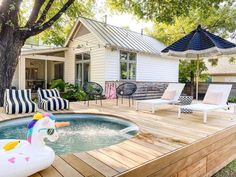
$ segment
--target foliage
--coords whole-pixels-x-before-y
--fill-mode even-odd
[[[141,19],[151,20],[157,22],[163,22],[172,23],[174,18],[175,17],[182,16],[187,17],[191,15],[189,11],[196,9],[201,9],[202,13],[207,13],[209,9],[209,7],[213,7],[217,9],[220,8],[222,2],[225,2],[225,0],[190,0],[160,0],[156,1],[150,0],[106,0],[106,2],[111,9],[114,10],[122,12],[126,12],[134,14],[136,16]],[[232,0],[227,0],[230,1],[235,2]]]
[[[213,59],[208,59],[208,62],[212,65],[210,66],[214,67],[218,65],[218,59],[217,58],[215,59],[211,58]]]
[[[56,88],[61,92],[62,92],[66,89],[65,88],[66,83],[61,79],[57,79],[59,80],[55,80],[51,81],[50,86],[51,90],[52,88]]]
[[[229,63],[234,64],[236,64],[236,58],[234,57],[230,57],[229,62]]]
[[[86,95],[82,88],[78,85],[77,84],[75,85],[69,83],[65,83],[63,80],[59,79],[60,80],[55,80],[50,83],[50,88],[53,89],[51,88],[56,88],[60,90],[62,97],[70,101],[82,101],[86,99]]]
[[[189,16],[181,15],[173,17],[173,23],[159,22],[154,23],[154,29],[150,30],[145,29],[149,34],[163,42],[167,45],[169,45],[186,35],[196,28],[200,24],[205,28],[211,32],[218,34],[222,37],[227,38],[233,38],[236,34],[236,23],[235,19],[236,17],[236,9],[230,1],[223,3],[220,7],[210,6],[205,7],[209,10],[206,11],[199,8],[189,10]],[[193,83],[194,75],[196,75],[196,63],[192,62],[182,61],[179,67],[180,68],[179,75],[181,82],[189,82]],[[208,80],[208,75],[206,74],[207,68],[205,64],[201,61],[200,68],[200,79],[204,81]],[[212,66],[216,66],[218,63],[217,59],[208,59]]]
[[[77,84],[75,85],[68,83],[66,83],[65,86],[65,93],[64,91],[63,96],[64,98],[69,100],[70,101],[82,101],[86,99],[86,95],[82,88],[78,85]]]
[[[213,177],[232,177],[236,176],[236,160],[233,161],[225,167],[215,174],[214,173]]]
[[[235,97],[231,96],[233,97],[229,97],[228,102],[232,103],[236,103],[236,97],[234,96]]]
[[[181,60],[180,62],[179,69],[179,82],[180,82],[184,83],[189,82],[193,83],[194,79],[196,76],[197,66],[197,62],[196,60],[192,61]],[[204,81],[208,79],[208,74],[206,73],[207,69],[206,65],[205,64],[201,59],[199,62],[199,73],[200,79]]]
[[[83,16],[90,17],[94,15],[92,10],[95,0],[83,0],[81,1],[75,1],[68,10],[64,13],[62,17],[54,23],[52,27],[48,29],[43,32],[38,36],[30,37],[32,38],[28,39],[27,43],[32,44],[40,44],[40,39],[44,44],[48,45],[52,45],[61,46],[63,45],[66,38],[73,26],[75,22],[79,16]],[[60,7],[64,4],[66,0],[62,0],[58,1],[54,1],[52,6],[54,7],[49,11],[47,15],[47,19],[51,18],[58,10],[58,7]],[[28,2],[30,1],[26,0],[22,2],[22,6],[30,8],[32,8],[33,4]],[[23,12],[22,13],[22,23],[24,22],[28,12],[24,9],[21,9],[25,11]],[[45,3],[43,7],[45,7]]]
[[[216,8],[208,6],[208,10],[206,12],[201,9],[196,9],[188,11],[190,15],[186,17],[186,16],[182,15],[173,17],[173,23],[157,22],[154,24],[154,28],[151,30],[145,29],[149,34],[163,42],[167,45],[169,45],[189,33],[193,30],[200,24],[209,31],[217,34],[224,38],[230,38],[234,39],[236,34],[236,20],[235,22],[236,14],[236,8],[229,3],[225,3],[225,5],[219,8]]]

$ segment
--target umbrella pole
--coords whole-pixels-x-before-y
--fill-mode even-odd
[[[199,55],[197,55],[197,65],[196,78],[196,100],[198,100],[198,94],[199,82],[198,84],[199,80]]]

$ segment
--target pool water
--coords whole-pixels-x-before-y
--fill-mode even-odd
[[[124,120],[109,116],[88,114],[57,114],[56,117],[56,121],[70,121],[70,126],[57,129],[57,131],[59,134],[59,139],[55,142],[50,142],[46,141],[47,145],[54,149],[57,155],[58,154],[74,153],[77,152],[87,151],[104,147],[119,143],[132,137],[136,135],[138,131],[138,127],[130,122]],[[31,121],[32,117],[28,117],[15,120],[8,121],[0,123],[0,139],[26,139],[27,124]],[[129,126],[131,131],[123,134],[123,130]]]

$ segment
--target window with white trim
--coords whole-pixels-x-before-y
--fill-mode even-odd
[[[120,79],[123,80],[136,80],[136,55],[137,57],[136,53],[128,52],[124,51],[120,51]]]

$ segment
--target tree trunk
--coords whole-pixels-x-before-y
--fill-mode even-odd
[[[1,33],[0,38],[1,36],[0,45],[0,106],[3,106],[4,100],[4,93],[6,89],[11,87],[11,83],[18,63],[21,51],[22,46],[24,45],[24,41],[20,39],[20,36],[12,31],[10,30],[5,30],[5,31]]]

